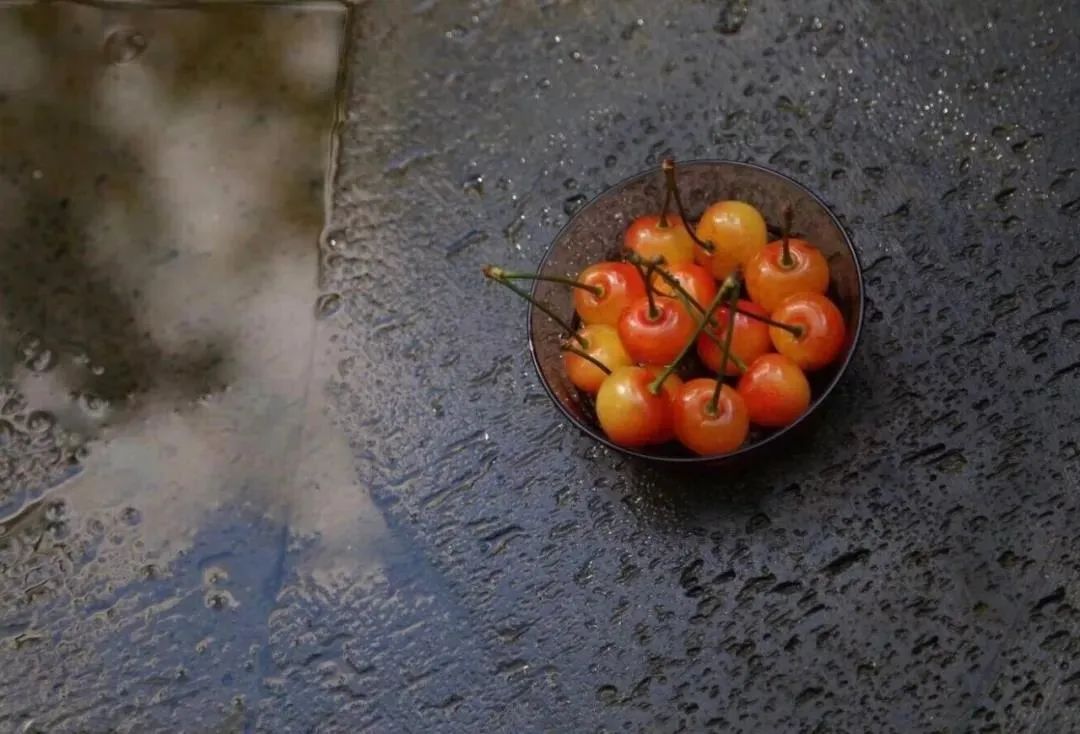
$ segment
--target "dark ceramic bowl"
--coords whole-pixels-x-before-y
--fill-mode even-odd
[[[859,338],[863,315],[863,279],[856,252],[841,224],[820,198],[797,182],[781,174],[753,164],[714,160],[683,162],[678,167],[678,178],[688,215],[695,220],[711,202],[727,199],[744,200],[759,208],[775,235],[784,203],[792,203],[795,214],[794,233],[817,245],[829,261],[831,274],[830,295],[844,314],[848,338],[840,358],[828,368],[809,375],[814,397],[808,411],[790,427],[767,432],[754,429],[741,449],[721,456],[699,457],[674,444],[638,450],[623,448],[606,439],[596,420],[591,399],[571,385],[562,366],[560,327],[534,306],[529,311],[529,339],[532,356],[542,383],[555,404],[581,430],[603,445],[625,454],[655,462],[689,465],[737,465],[756,458],[807,423],[846,371]],[[593,262],[619,258],[624,231],[633,218],[658,211],[664,176],[658,167],[625,180],[607,190],[581,209],[558,234],[539,265],[538,273],[573,277]],[[575,324],[572,300],[563,286],[535,280],[533,296],[551,305],[567,321]]]

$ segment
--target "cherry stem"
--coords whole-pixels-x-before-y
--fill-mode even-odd
[[[686,305],[687,309],[692,309],[701,314],[705,314],[705,308],[697,299],[690,295],[690,291],[683,287],[683,284],[679,283],[675,276],[660,267],[659,264],[653,271],[663,279],[664,283],[671,286],[675,289],[675,294]],[[746,363],[732,351],[731,360],[741,373],[746,371]],[[714,344],[721,346],[719,338],[711,331],[705,328],[705,336],[711,339]],[[640,257],[634,253],[630,253],[631,258]]]
[[[655,271],[662,279],[676,291],[679,296],[698,312],[703,314],[705,310],[671,273],[658,266]],[[803,334],[802,327],[777,321],[752,311],[741,308],[735,308],[738,313],[747,317],[787,331],[799,339]],[[741,363],[737,355],[732,354],[732,360],[745,371],[745,363]],[[711,332],[706,332],[715,342],[719,343],[719,339]],[[629,257],[639,257],[632,252]],[[711,325],[716,325],[714,321]]]
[[[654,395],[658,394],[664,382],[677,367],[695,345],[700,335],[710,321],[715,310],[729,297],[729,293],[734,292],[733,298],[737,299],[739,290],[739,281],[736,273],[726,279],[722,287],[704,313],[704,317],[678,355],[650,385],[649,389]]]
[[[782,248],[782,255],[779,263],[785,268],[790,268],[795,264],[791,254],[789,242],[793,216],[793,208],[790,202],[784,205],[782,213],[783,221]]]
[[[651,283],[651,276],[656,267],[664,260],[660,257],[655,261],[643,261],[639,258],[634,258],[631,262],[637,270],[644,282],[649,308],[648,316],[650,320],[654,321],[658,318],[660,314],[655,302],[655,297]],[[646,264],[643,268],[643,262]]]
[[[504,280],[536,280],[569,286],[590,292],[597,298],[601,298],[604,294],[603,288],[585,283],[566,277],[519,272],[506,271],[501,268],[488,265],[485,270],[491,270],[489,277]]]
[[[722,358],[716,379],[716,385],[710,401],[706,407],[706,412],[710,415],[716,415],[719,399],[724,382],[727,363],[731,355],[731,345],[733,340],[738,294],[737,286],[730,297],[728,323],[724,341]]]
[[[534,298],[528,293],[516,286],[505,277],[501,269],[491,266],[486,266],[481,270],[486,277],[506,287],[527,301],[549,317],[584,348],[588,348],[588,341],[575,331],[565,320],[560,317],[546,304]]]
[[[601,370],[606,374],[610,375],[612,370],[597,358],[569,344],[562,344],[559,349],[575,355],[588,361]]]
[[[684,227],[695,244],[709,253],[714,252],[715,248],[713,244],[700,239],[689,223],[690,222],[682,202],[676,178],[675,165],[673,159],[665,159],[662,164],[667,188],[672,194]]]
[[[659,219],[658,226],[665,229],[669,227],[668,213],[672,196],[672,191],[670,187],[665,186],[665,193],[662,207]]]

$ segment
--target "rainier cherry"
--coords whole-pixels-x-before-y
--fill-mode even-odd
[[[757,304],[740,299],[734,323],[734,331],[730,348],[731,354],[744,364],[748,364],[762,355],[772,350],[772,344],[769,333],[769,326],[761,320],[753,318],[752,314],[768,318],[768,313]],[[709,369],[715,372],[719,372],[723,352],[722,345],[718,344],[715,338],[720,329],[709,329],[699,337],[697,345],[698,355]],[[729,320],[729,307],[725,306],[718,310],[714,322],[725,328]],[[732,376],[740,373],[734,359],[729,359],[723,374]]]
[[[704,306],[710,303],[716,295],[717,285],[711,274],[704,268],[692,262],[669,267],[665,267],[663,272],[657,267],[652,279],[651,283],[656,293],[663,296],[678,298],[677,289],[670,284],[665,276],[672,277],[697,304]]]
[[[632,360],[624,348],[614,327],[603,324],[590,324],[578,330],[577,335],[585,340],[585,346],[578,348],[570,346],[564,348],[563,361],[567,375],[572,383],[586,393],[596,393],[604,380],[610,372],[620,367],[632,364]]]
[[[700,240],[711,244],[713,248],[711,252],[699,247],[695,252],[696,262],[710,270],[717,279],[725,278],[739,266],[743,266],[766,245],[767,237],[766,223],[759,211],[749,204],[738,201],[723,201],[712,204],[703,214],[696,230],[696,236]]]
[[[751,299],[770,311],[776,308],[784,298],[798,292],[808,292],[825,293],[829,284],[829,268],[826,259],[818,249],[804,240],[789,238],[792,212],[789,204],[784,211],[784,232],[782,240],[770,243],[750,259],[746,269],[746,285]]]
[[[701,455],[727,454],[742,445],[749,433],[749,417],[743,398],[729,385],[720,385],[717,396],[717,380],[710,378],[696,378],[685,383],[676,398],[672,417],[674,434],[686,447]]]
[[[658,365],[665,365],[675,360],[687,342],[695,332],[697,323],[680,301],[666,298],[658,299],[653,296],[652,289],[648,289],[647,294],[631,303],[623,313],[618,323],[619,337],[630,356],[637,362]]]
[[[842,349],[845,341],[845,327],[842,315],[837,307],[826,296],[819,293],[807,292],[790,295],[781,302],[772,314],[772,319],[795,328],[790,330],[774,326],[770,327],[770,336],[777,350],[789,358],[804,370],[811,371],[825,367],[835,359]]]
[[[603,382],[596,397],[596,410],[598,421],[605,434],[616,444],[630,448],[636,448],[666,440],[671,432],[671,402],[667,395],[650,391],[650,384],[654,378],[652,372],[646,368],[634,366],[624,366],[615,370]]]
[[[682,389],[683,382],[677,375],[671,374],[663,382],[659,393],[667,399],[672,408],[681,387]],[[656,443],[664,443],[675,439],[673,426],[669,423],[658,428],[658,433],[655,440]],[[658,365],[646,365],[645,368],[654,380],[665,370]]]
[[[627,230],[625,236],[625,247],[647,261],[661,258],[670,265],[675,265],[693,262],[695,245],[684,222],[678,215],[663,214],[661,215],[646,215],[635,219]]]
[[[752,362],[738,382],[737,390],[744,400],[751,422],[764,427],[780,428],[791,424],[808,409],[811,398],[810,385],[803,371],[790,359],[782,354],[770,353],[761,356]]]
[[[585,324],[601,323],[613,326],[617,325],[624,309],[638,299],[645,296],[645,284],[639,271],[631,264],[620,262],[601,262],[590,266],[579,274],[577,282],[583,285],[589,286],[592,290],[579,288],[574,290],[574,304],[577,312]]]

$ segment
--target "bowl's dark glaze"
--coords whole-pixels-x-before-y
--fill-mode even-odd
[[[562,334],[558,325],[533,306],[529,313],[529,343],[540,379],[553,400],[576,426],[602,444],[628,455],[653,461],[685,465],[732,466],[756,457],[808,422],[818,406],[826,399],[847,368],[859,338],[863,314],[863,286],[861,269],[852,243],[834,215],[815,194],[788,177],[757,165],[717,160],[682,162],[678,168],[679,183],[688,216],[696,219],[708,204],[721,199],[739,199],[757,206],[772,228],[780,222],[782,206],[789,201],[795,207],[794,231],[817,246],[829,261],[831,273],[830,294],[841,309],[847,326],[847,343],[841,357],[830,367],[811,376],[815,397],[808,411],[793,425],[751,441],[734,453],[712,457],[695,457],[672,445],[635,451],[610,443],[590,416],[590,409],[567,378],[562,367],[560,347]],[[663,175],[658,168],[633,176],[607,190],[579,211],[555,237],[537,272],[572,277],[592,263],[617,256],[626,227],[636,217],[657,211],[663,187]],[[549,304],[570,322],[574,315],[572,301],[564,286],[535,281],[533,296]]]

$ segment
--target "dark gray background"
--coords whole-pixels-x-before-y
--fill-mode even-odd
[[[375,581],[333,584],[303,572],[300,561],[319,542],[286,542],[287,529],[223,507],[163,576],[119,586],[107,608],[135,599],[138,612],[109,614],[90,604],[56,621],[97,614],[108,635],[93,657],[51,658],[13,635],[3,653],[5,723],[15,730],[33,715],[41,731],[378,731],[1066,732],[1078,730],[1077,550],[1080,341],[1077,142],[1080,83],[1076,4],[738,0],[670,2],[371,0],[356,9],[332,219],[339,251],[323,250],[322,288],[340,297],[330,323],[343,357],[324,381],[337,426],[349,439],[356,473],[389,527]],[[482,282],[478,266],[490,261],[529,269],[570,214],[588,198],[667,155],[756,161],[797,177],[829,201],[850,229],[867,273],[868,309],[861,348],[816,433],[750,476],[670,476],[599,449],[561,420],[537,382],[525,348],[525,306]],[[227,552],[234,582],[253,590],[239,609],[207,612],[199,586],[208,559]],[[208,634],[229,643],[193,652]],[[155,611],[153,600],[178,599],[167,611]]]

